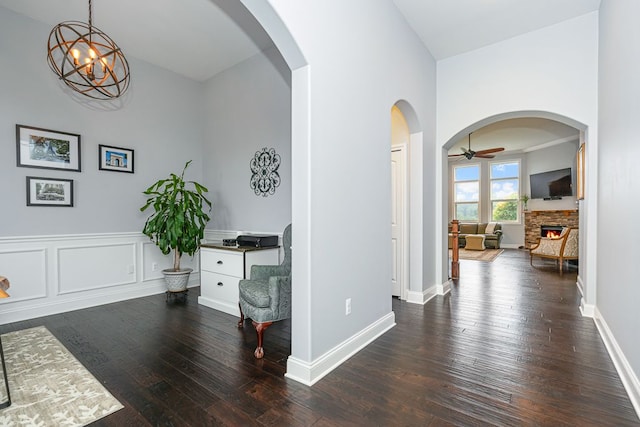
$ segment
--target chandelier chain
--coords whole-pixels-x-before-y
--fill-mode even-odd
[[[90,30],[92,27],[92,0],[90,0],[88,1],[89,7],[89,18],[88,22]]]

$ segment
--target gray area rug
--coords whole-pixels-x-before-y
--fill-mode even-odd
[[[2,340],[7,368],[12,405],[0,411],[0,426],[83,426],[124,408],[44,326],[34,328],[3,334]]]
[[[467,250],[463,248],[459,248],[459,259],[481,261],[488,262],[492,262],[505,250],[501,249],[486,249],[481,251],[471,250]],[[449,250],[449,257],[452,258],[452,250]]]

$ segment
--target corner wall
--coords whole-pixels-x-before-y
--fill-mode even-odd
[[[600,165],[598,210],[600,223],[604,226],[598,228],[598,245],[604,249],[598,252],[598,280],[596,320],[625,386],[639,415],[640,413],[640,344],[637,327],[640,323],[640,312],[637,307],[640,296],[640,288],[638,284],[638,252],[629,238],[640,234],[640,224],[637,218],[640,207],[637,187],[640,180],[638,132],[640,85],[640,58],[638,54],[638,43],[640,39],[640,29],[637,24],[637,18],[640,14],[640,3],[632,0],[603,0],[600,9],[599,116]]]

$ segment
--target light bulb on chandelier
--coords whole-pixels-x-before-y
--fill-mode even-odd
[[[89,0],[89,22],[85,23],[77,21],[65,21],[55,26],[50,33],[48,44],[48,63],[53,72],[69,87],[75,91],[92,98],[100,100],[105,100],[117,98],[123,95],[129,87],[130,77],[129,65],[121,50],[109,36],[92,25],[92,1]]]

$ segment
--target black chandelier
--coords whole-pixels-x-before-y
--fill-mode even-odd
[[[60,23],[53,28],[50,34],[48,44],[48,63],[53,72],[70,88],[79,93],[94,99],[103,100],[115,99],[124,94],[129,87],[130,77],[129,65],[122,51],[110,37],[92,25],[92,1],[89,0],[89,22],[67,21]]]

